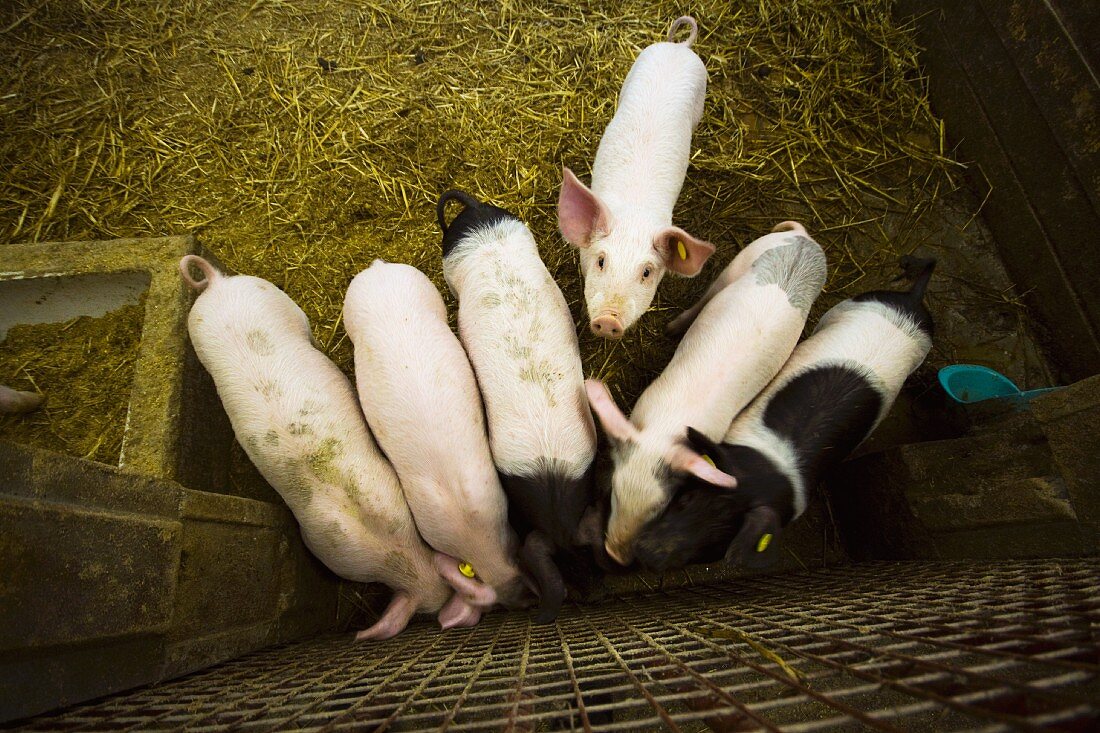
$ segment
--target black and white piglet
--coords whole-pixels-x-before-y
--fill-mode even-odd
[[[901,262],[906,275],[917,278],[908,292],[871,291],[842,302],[823,314],[813,335],[800,344],[768,388],[733,422],[720,445],[690,427],[687,439],[692,448],[710,457],[719,469],[737,478],[736,489],[716,487],[693,477],[680,489],[664,513],[645,525],[637,543],[637,558],[646,567],[657,572],[700,562],[711,562],[721,559],[759,568],[775,560],[778,533],[805,510],[808,493],[831,467],[840,462],[870,434],[891,407],[906,378],[923,362],[931,347],[933,321],[922,300],[936,261],[906,257]]]
[[[508,500],[510,521],[522,540],[521,562],[537,583],[540,600],[539,621],[548,622],[555,618],[564,598],[564,582],[552,555],[579,544],[578,530],[584,513],[592,503],[592,465],[596,450],[595,428],[585,395],[583,371],[574,322],[565,299],[540,258],[534,238],[525,224],[506,210],[486,204],[460,191],[448,191],[440,197],[436,211],[443,234],[443,271],[447,283],[459,301],[458,320],[460,338],[472,364],[484,402],[491,452]],[[448,226],[444,214],[448,201],[461,202],[463,209]]]

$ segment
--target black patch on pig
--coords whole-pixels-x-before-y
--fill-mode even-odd
[[[717,487],[691,476],[680,487],[663,513],[645,525],[638,535],[634,545],[635,557],[642,566],[652,571],[661,572],[696,563],[716,562],[722,560],[742,527],[745,514],[754,507],[763,505],[779,507],[785,522],[793,515],[793,486],[789,478],[765,455],[748,446],[723,444],[712,447],[694,446],[708,454],[719,468],[739,480],[736,489]]]
[[[786,441],[795,452],[799,465],[791,468],[802,474],[807,489],[817,484],[824,472],[845,458],[868,434],[883,406],[883,397],[860,372],[841,363],[811,367],[791,380],[775,394],[764,410],[763,424]]]
[[[738,479],[738,486],[732,490],[715,487],[691,476],[678,490],[664,513],[643,527],[635,546],[636,556],[643,566],[659,572],[698,562],[714,562],[727,556],[741,561],[756,560],[752,547],[757,543],[759,526],[742,535],[746,513],[763,506],[774,510],[774,522],[767,511],[753,513],[754,522],[762,527],[776,525],[774,534],[792,518],[796,490],[790,477],[798,473],[806,490],[818,483],[823,473],[845,458],[866,436],[882,408],[882,397],[861,373],[842,364],[813,367],[795,377],[773,396],[763,414],[763,424],[792,447],[799,465],[781,467],[752,447],[734,444],[717,444],[691,429],[688,437],[694,448],[710,456],[718,468]]]
[[[563,466],[550,459],[542,459],[535,470],[525,475],[500,474],[502,485],[508,499],[509,521],[517,533],[525,550],[521,556],[528,572],[535,577],[540,593],[540,612],[536,620],[545,623],[554,621],[562,601],[557,588],[561,581],[560,574],[554,579],[555,568],[551,558],[582,544],[577,532],[587,509],[595,503],[594,488],[595,462],[578,478],[569,478]],[[533,533],[537,533],[529,544],[528,539]]]
[[[900,265],[903,272],[902,278],[915,279],[909,291],[902,292],[892,291],[870,291],[851,298],[852,302],[863,302],[874,301],[883,303],[896,311],[909,317],[930,339],[934,332],[934,322],[923,302],[923,298],[936,263],[936,259],[926,259],[909,256],[900,258]]]
[[[516,216],[505,209],[481,202],[468,194],[457,190],[449,190],[441,195],[437,205],[437,220],[443,234],[442,245],[443,257],[447,257],[458,243],[476,229],[489,227],[506,220],[519,220]],[[448,225],[444,217],[446,204],[452,200],[460,201],[464,208]]]

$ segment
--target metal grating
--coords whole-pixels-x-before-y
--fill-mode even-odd
[[[353,644],[346,635],[272,648],[206,672],[25,722],[27,730],[393,730],[794,731],[875,730],[1097,730],[1100,718],[1100,558],[988,563],[869,563],[807,573],[685,588],[567,609],[555,626],[537,626],[522,614],[490,613],[477,628],[442,633],[426,622],[383,644]]]

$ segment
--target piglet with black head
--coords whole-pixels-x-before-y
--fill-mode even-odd
[[[764,567],[776,559],[779,532],[805,509],[808,491],[865,439],[888,412],[906,379],[923,361],[931,347],[932,319],[922,301],[935,261],[904,258],[902,264],[908,276],[917,278],[909,292],[872,291],[842,302],[823,315],[814,334],[798,346],[777,377],[732,424],[721,444],[690,428],[687,443],[737,479],[738,487],[731,491],[693,478],[681,487],[663,514],[645,525],[637,543],[637,557],[644,566],[660,571],[721,558],[751,567]]]
[[[641,528],[664,511],[682,481],[691,476],[732,488],[737,480],[708,463],[682,439],[689,425],[715,440],[721,438],[733,420],[772,380],[792,353],[803,330],[811,307],[826,280],[826,258],[821,248],[798,222],[784,222],[743,249],[729,264],[700,301],[675,322],[687,330],[664,372],[642,392],[629,418],[618,408],[604,384],[591,380],[588,385],[589,401],[609,440],[614,463],[610,512],[604,546],[609,556],[625,567],[633,562],[633,545]]]
[[[459,301],[458,322],[460,338],[473,367],[484,402],[491,452],[508,500],[509,519],[521,538],[520,561],[537,585],[540,598],[539,621],[548,622],[557,617],[566,589],[554,555],[584,542],[581,520],[593,503],[592,465],[596,450],[595,427],[585,398],[582,367],[574,323],[565,298],[545,267],[530,230],[514,215],[457,190],[443,193],[436,208],[443,235],[443,274]],[[445,206],[453,199],[464,207],[449,225],[445,219]]]

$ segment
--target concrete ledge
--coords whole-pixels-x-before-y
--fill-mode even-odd
[[[79,289],[89,276],[122,276],[139,273],[147,283],[143,332],[136,362],[119,467],[127,471],[170,480],[180,479],[181,445],[188,429],[181,419],[181,402],[184,386],[202,378],[188,375],[188,346],[186,319],[192,296],[178,275],[178,261],[183,255],[198,251],[195,239],[190,235],[163,238],[5,245],[4,268],[0,275],[0,290],[7,283],[26,283],[47,278],[58,278],[63,286]],[[208,414],[203,434],[220,433],[217,437],[228,446],[231,440],[227,421],[218,421],[219,406],[210,386],[206,394],[189,392],[188,400],[201,402]],[[118,288],[133,287],[121,282],[112,286]]]
[[[0,473],[13,479],[0,484],[0,679],[6,687],[0,698],[0,722],[174,676],[232,658],[275,642],[298,639],[339,628],[340,580],[307,553],[296,524],[286,507],[244,498],[187,490],[179,484],[44,450],[0,443]]]

